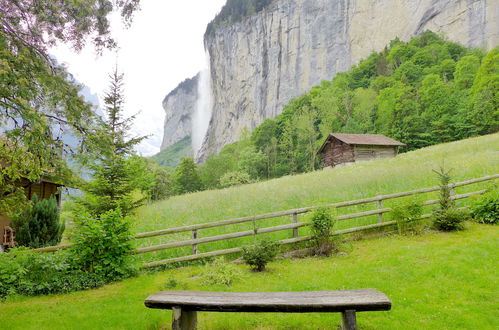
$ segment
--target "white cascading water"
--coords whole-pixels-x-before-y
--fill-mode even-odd
[[[206,68],[200,72],[200,76],[198,82],[198,97],[194,114],[192,120],[192,148],[194,153],[194,157],[196,158],[207,132],[212,113],[212,104],[211,81],[210,59],[208,51],[206,53]]]

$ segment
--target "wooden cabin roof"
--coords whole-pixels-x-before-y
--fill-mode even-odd
[[[380,134],[356,134],[334,133],[330,133],[319,150],[318,153],[322,152],[324,148],[331,139],[335,138],[347,144],[352,145],[370,145],[393,146],[406,146],[406,144],[400,142]]]

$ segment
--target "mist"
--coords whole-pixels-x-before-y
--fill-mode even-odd
[[[205,69],[200,72],[200,77],[198,83],[198,97],[194,114],[192,120],[192,148],[195,158],[196,158],[207,132],[212,113],[211,75],[209,53],[205,51],[206,63]]]

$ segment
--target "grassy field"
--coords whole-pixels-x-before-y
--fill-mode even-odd
[[[282,260],[271,263],[267,273],[251,273],[245,265],[237,265],[242,274],[231,287],[219,286],[203,286],[202,281],[203,266],[194,266],[141,276],[94,290],[61,295],[31,298],[25,297],[14,297],[0,304],[0,318],[3,329],[150,329],[169,328],[172,312],[147,309],[143,305],[144,298],[150,294],[166,288],[166,283],[173,279],[178,283],[175,289],[218,291],[292,291],[376,288],[386,293],[392,301],[394,307],[388,312],[367,312],[358,314],[359,329],[499,329],[498,311],[499,263],[499,226],[469,224],[466,231],[455,233],[428,233],[421,236],[408,237],[395,235],[368,239],[349,243],[343,247],[347,254],[328,258],[309,258],[297,260]],[[339,314],[259,314],[237,313],[199,313],[199,329],[335,329],[340,322]]]
[[[170,199],[147,205],[138,210],[136,217],[135,232],[141,232],[258,214],[308,206],[313,206],[410,190],[438,185],[438,180],[432,170],[437,169],[443,164],[452,170],[454,183],[499,172],[499,133],[451,143],[434,146],[403,154],[391,159],[384,159],[361,163],[350,166],[321,170],[310,173],[286,177],[253,184],[212,191],[206,191],[174,197]],[[199,251],[203,252],[233,247],[252,242],[252,237],[242,238],[199,245]],[[252,229],[252,222],[223,227],[201,230],[198,237],[205,237],[226,233]],[[143,260],[158,260],[174,256],[189,254],[190,247],[175,249],[142,255]],[[139,241],[142,247],[175,240],[189,239],[190,232]],[[373,223],[377,222],[376,215],[359,219],[348,220],[337,224],[337,229]],[[290,216],[281,218],[258,221],[258,228],[291,223]],[[456,194],[482,189],[491,185],[489,182],[456,189]],[[364,205],[359,207],[340,209],[341,212],[349,213],[373,209],[376,205]],[[274,239],[290,237],[290,232],[264,234]],[[437,193],[418,196],[422,199],[437,198]],[[386,201],[384,207],[391,207],[395,201]],[[299,229],[304,234],[307,229]]]

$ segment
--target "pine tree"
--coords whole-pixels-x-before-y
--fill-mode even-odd
[[[96,138],[91,141],[93,163],[89,166],[93,173],[93,180],[84,185],[85,195],[78,202],[94,216],[98,216],[110,210],[120,208],[125,217],[133,209],[140,205],[141,201],[135,201],[132,195],[136,182],[131,175],[137,171],[131,169],[128,161],[134,153],[133,148],[146,137],[127,138],[135,116],[124,118],[123,74],[118,73],[117,67],[110,76],[111,81],[109,90],[104,97],[105,109],[107,116],[100,125],[99,132],[95,134]]]
[[[173,178],[173,191],[177,194],[181,194],[198,191],[202,189],[202,183],[197,170],[197,167],[192,158],[182,158],[180,165],[176,169]]]
[[[16,241],[18,245],[33,248],[56,245],[61,241],[62,234],[65,228],[64,223],[60,221],[59,214],[56,201],[54,197],[47,200],[39,200],[36,194],[32,198],[32,203],[26,207],[24,211],[13,220],[13,226],[16,232]]]

